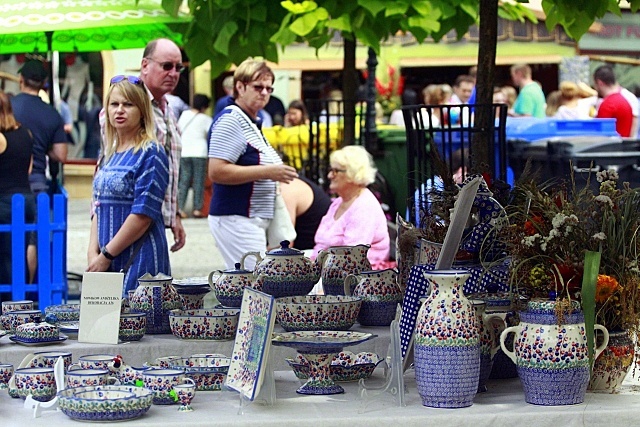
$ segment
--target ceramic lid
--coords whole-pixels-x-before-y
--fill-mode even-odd
[[[293,248],[289,248],[290,241],[284,240],[280,242],[281,248],[276,248],[271,250],[266,253],[267,255],[284,256],[297,256],[304,255],[304,252]]]
[[[19,325],[16,328],[16,333],[18,334],[22,332],[49,331],[55,334],[59,330],[58,326],[45,322],[41,322],[35,321],[37,322],[32,322]]]
[[[250,270],[242,269],[241,267],[241,263],[235,263],[234,268],[232,269],[223,270],[222,273],[227,274],[253,274]]]

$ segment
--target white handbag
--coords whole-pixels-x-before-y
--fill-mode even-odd
[[[269,248],[279,247],[282,240],[294,241],[297,235],[282,195],[280,193],[280,188],[279,183],[277,183],[276,190],[274,215],[267,229],[267,242]]]

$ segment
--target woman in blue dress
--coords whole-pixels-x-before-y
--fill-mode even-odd
[[[112,78],[106,101],[105,153],[93,181],[93,202],[95,207],[88,251],[88,271],[125,271],[123,295],[137,287],[137,279],[146,273],[154,275],[161,273],[170,274],[169,253],[161,211],[169,176],[168,159],[164,148],[155,141],[154,131],[155,127],[150,100],[143,82],[137,77],[120,75]]]

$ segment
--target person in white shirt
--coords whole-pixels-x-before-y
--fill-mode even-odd
[[[182,154],[180,162],[180,167],[178,187],[178,198],[179,214],[183,219],[187,216],[184,210],[189,188],[193,188],[193,217],[202,218],[208,216],[201,211],[209,207],[203,207],[204,189],[205,179],[207,174],[208,152],[208,133],[213,119],[203,112],[210,106],[210,100],[206,95],[196,94],[193,99],[193,104],[192,108],[182,113],[178,122],[182,137]]]

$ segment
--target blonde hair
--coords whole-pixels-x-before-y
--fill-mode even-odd
[[[373,158],[362,146],[350,145],[331,153],[330,158],[330,163],[339,165],[346,170],[345,174],[349,181],[362,186],[367,186],[375,181],[377,170],[374,165]]]
[[[580,95],[580,91],[577,84],[573,82],[569,81],[564,81],[560,83],[559,88],[562,94],[562,98],[566,100],[572,100]]]
[[[109,87],[105,100],[106,123],[105,124],[105,158],[107,159],[111,157],[117,148],[118,138],[117,132],[110,122],[109,111],[108,107],[113,90],[117,87],[121,90],[121,95],[139,109],[141,116],[140,128],[134,142],[134,152],[145,148],[156,140],[155,129],[155,123],[152,110],[151,102],[144,84],[141,80],[138,84],[133,84],[125,78],[121,81],[113,84]]]
[[[518,73],[522,74],[523,77],[527,78],[531,78],[532,74],[532,70],[530,66],[528,64],[520,63],[519,64],[515,64],[510,67],[510,71],[513,75],[513,73]]]
[[[275,80],[275,76],[272,70],[267,65],[265,61],[257,60],[249,57],[240,64],[235,71],[233,77],[233,86],[234,98],[237,98],[239,94],[236,87],[236,83],[239,82],[246,84],[259,79],[264,76],[269,76],[273,83]]]
[[[562,104],[562,92],[559,90],[550,92],[546,99],[546,110],[545,112],[547,117],[551,117],[555,115],[559,108]]]

